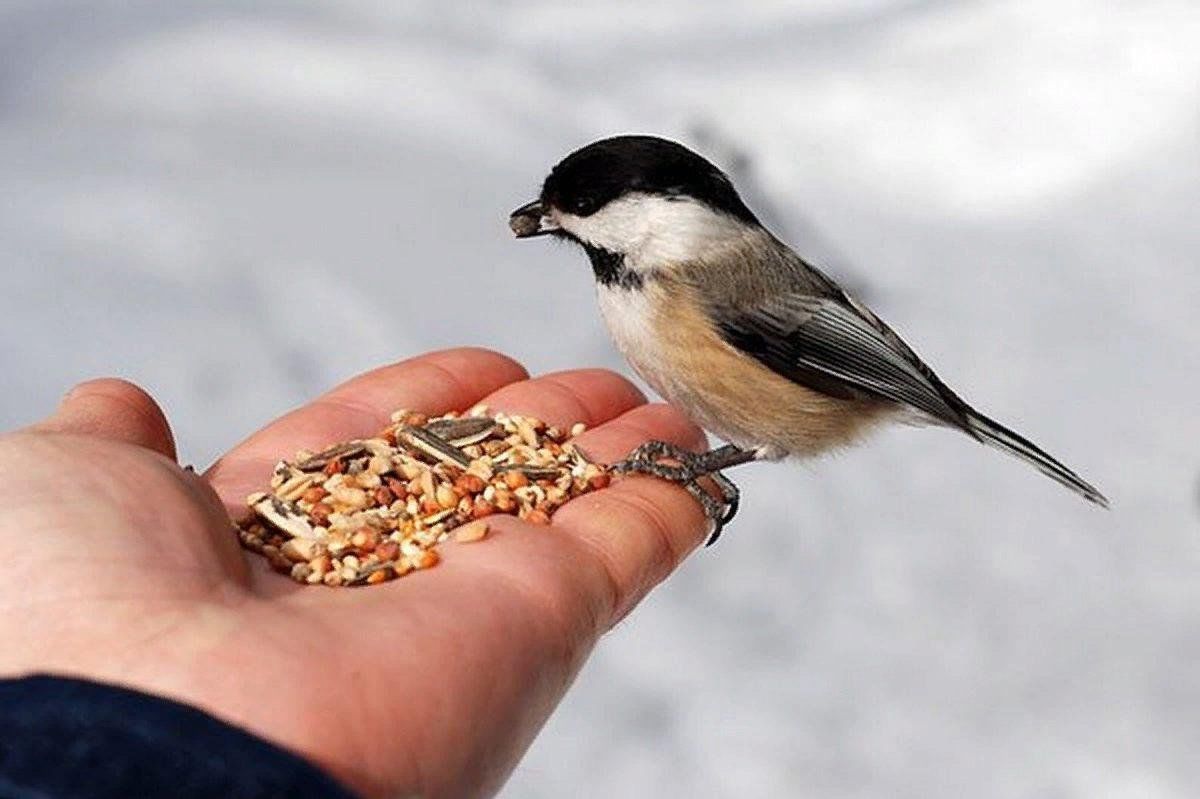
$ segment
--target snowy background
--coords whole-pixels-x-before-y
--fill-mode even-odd
[[[461,3],[372,0],[105,2],[0,1],[0,428],[24,424],[47,412],[76,380],[118,374],[145,384],[169,410],[185,460],[203,464],[264,421],[357,371],[427,349],[474,342],[511,352],[536,370],[619,363],[598,321],[586,262],[570,249],[510,239],[505,214],[532,195],[549,166],[569,150],[611,132],[654,132],[685,140],[734,170],[750,201],[784,236],[840,274],[969,399],[1060,455],[1114,499],[1113,512],[1099,512],[1026,467],[944,431],[897,429],[846,455],[803,466],[753,466],[738,474],[748,505],[719,547],[696,556],[605,642],[504,792],[505,797],[1189,797],[1200,795],[1200,520],[1200,334],[1195,321],[1200,292],[1200,6],[1194,2],[827,0],[736,5],[721,2]]]

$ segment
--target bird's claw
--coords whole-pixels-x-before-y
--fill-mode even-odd
[[[726,476],[711,467],[705,457],[710,453],[694,453],[663,441],[649,441],[639,446],[623,460],[610,466],[611,470],[619,474],[639,473],[657,477],[680,485],[698,500],[713,528],[705,545],[710,546],[718,540],[724,528],[735,516],[739,508],[740,491]],[[717,497],[699,483],[699,479],[707,476],[716,488]]]

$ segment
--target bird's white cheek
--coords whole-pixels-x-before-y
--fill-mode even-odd
[[[731,217],[714,211],[702,204],[693,200],[656,197],[647,199],[642,208],[646,232],[640,242],[637,256],[642,262],[653,265],[689,262],[710,255],[715,250],[740,239],[743,233],[742,225]]]
[[[599,211],[589,216],[583,217],[567,213],[560,213],[558,222],[563,228],[591,246],[623,254],[640,247],[647,234],[647,221],[639,212],[640,202],[629,199],[620,199],[612,202]]]
[[[713,248],[738,239],[742,234],[742,227],[734,218],[713,211],[701,203],[685,198],[631,194],[613,201],[586,218],[562,212],[557,220],[563,228],[588,244],[626,256],[626,266],[635,270],[654,269],[666,264],[687,262],[712,252]]]

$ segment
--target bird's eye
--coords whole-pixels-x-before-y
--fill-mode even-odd
[[[596,201],[594,197],[583,195],[574,199],[571,204],[571,212],[579,216],[588,216],[596,210]]]

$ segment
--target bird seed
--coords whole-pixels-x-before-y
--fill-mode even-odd
[[[250,495],[246,502],[253,513],[236,525],[241,545],[264,556],[274,569],[303,584],[335,586],[375,585],[438,564],[437,546],[448,540],[466,544],[486,538],[489,515],[510,514],[536,525],[548,525],[553,512],[573,498],[609,485],[609,471],[591,460],[570,440],[587,429],[581,422],[561,430],[534,418],[491,412],[478,405],[464,415],[451,413],[434,419],[416,412],[396,411],[389,426],[372,438],[337,443],[319,452],[300,451],[292,461],[281,461],[273,471],[269,490]]]

